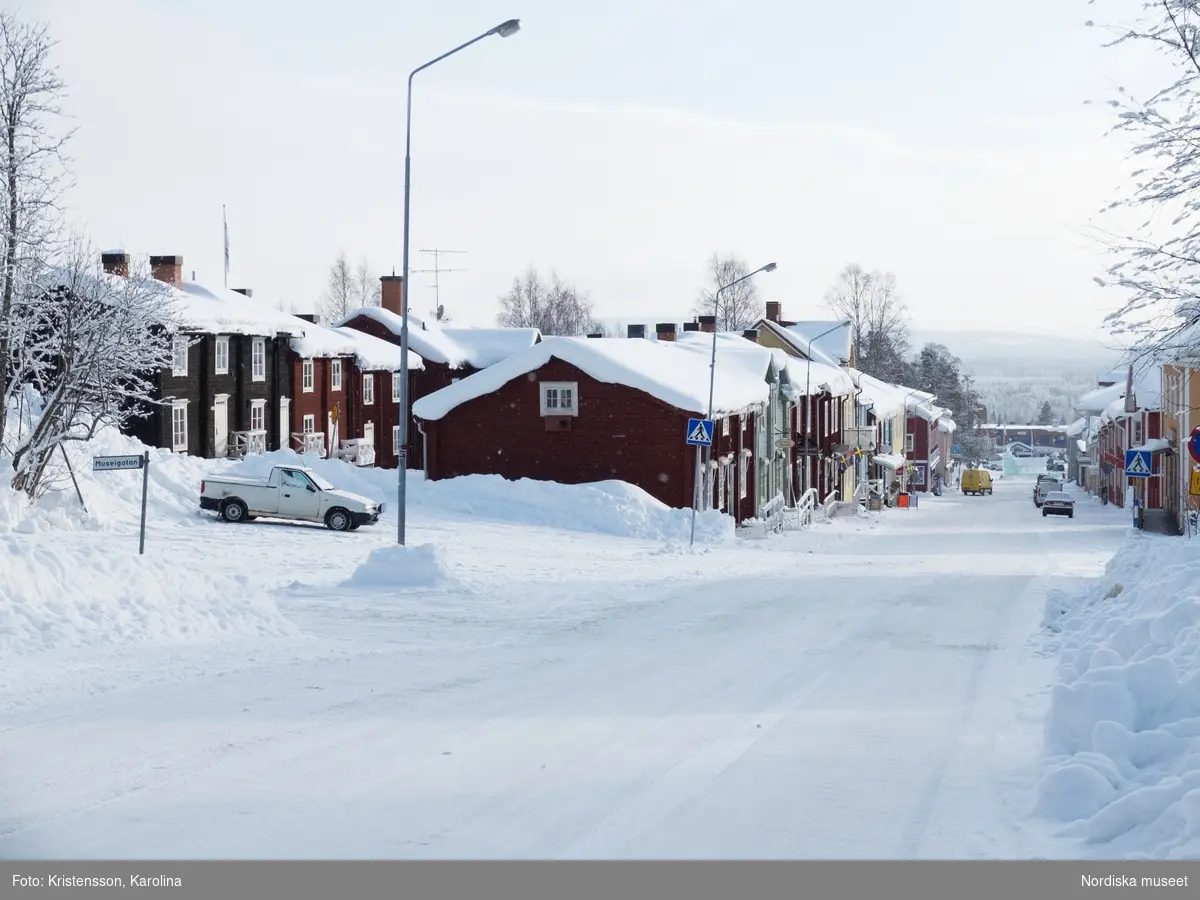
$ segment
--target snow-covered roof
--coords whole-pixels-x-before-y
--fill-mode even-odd
[[[429,361],[449,365],[452,369],[467,366],[479,369],[485,368],[522,351],[537,343],[541,336],[539,330],[534,328],[446,328],[435,322],[427,322],[409,312],[409,349]],[[384,326],[397,336],[401,334],[403,317],[387,309],[368,306],[354,311],[336,323],[334,327],[341,327],[361,315]]]
[[[786,373],[792,399],[804,396],[806,389],[813,394],[828,392],[834,396],[847,396],[854,392],[854,382],[842,368],[814,361],[799,360],[780,349],[763,346],[736,333],[717,333],[717,358],[731,354],[763,376],[767,376],[768,366],[773,365],[775,371]],[[678,335],[672,344],[711,357],[713,342],[713,334],[700,332],[685,332]]]
[[[949,416],[944,414],[948,411],[944,410],[938,419],[938,430],[945,433],[952,433],[957,430],[957,425]]]
[[[819,351],[836,364],[845,365],[850,361],[853,338],[852,322],[846,321],[829,320],[827,321],[801,321],[785,326],[785,330],[798,337],[806,348],[811,340],[814,351]]]
[[[905,409],[904,391],[893,385],[857,370],[849,370],[861,390],[858,399],[860,404],[873,407],[877,418],[888,418],[901,412]]]
[[[758,325],[760,329],[764,327],[786,344],[799,355],[807,358],[810,350],[807,337],[799,333],[764,318],[759,321]],[[814,362],[819,362],[825,365],[836,368],[841,365],[840,360],[826,353],[821,347],[821,343],[817,341],[811,345],[811,357]]]
[[[1085,417],[1081,417],[1067,427],[1066,434],[1070,437],[1076,437],[1086,431],[1089,420]]]
[[[1161,389],[1162,383],[1161,364],[1157,362],[1144,362],[1139,366],[1135,366],[1133,376],[1134,400],[1139,411],[1157,411],[1161,405]],[[1099,412],[1101,424],[1120,419],[1129,414],[1125,410],[1125,379],[1117,384],[1092,392],[1085,396],[1089,405],[1081,408],[1088,412]],[[1103,407],[1096,409],[1090,404],[1105,402]],[[1081,397],[1080,405],[1085,402]]]
[[[709,384],[709,359],[705,354],[673,342],[658,342],[641,339],[549,337],[529,348],[416,401],[412,412],[423,420],[439,420],[461,404],[494,392],[513,380],[534,371],[556,358],[570,364],[600,382],[625,385],[650,395],[671,406],[687,412],[707,413]],[[768,400],[770,387],[738,353],[717,354],[712,408],[716,417],[738,412]],[[581,396],[581,404],[586,405],[589,398]]]
[[[305,334],[290,341],[293,351],[303,358],[355,357],[357,368],[366,371],[398,371],[403,367],[400,347],[390,342],[350,328],[329,328],[305,322]],[[423,367],[422,357],[409,350],[409,367],[416,370]]]
[[[164,283],[160,283],[176,314],[176,318],[183,330],[214,334],[234,334],[264,336],[286,335],[297,336],[304,334],[308,323],[290,314],[274,308],[257,298],[248,297],[236,291],[208,287],[192,282],[184,282],[179,289]]]
[[[906,465],[907,461],[905,457],[898,455],[884,454],[882,455],[876,455],[871,458],[873,462],[888,468],[895,469],[899,469]]]
[[[1136,451],[1153,453],[1167,450],[1170,446],[1170,442],[1164,438],[1155,438],[1147,440],[1144,444],[1131,448]]]

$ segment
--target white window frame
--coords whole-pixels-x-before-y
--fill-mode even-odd
[[[314,361],[310,358],[302,359],[302,393],[312,393],[314,390]]]
[[[747,480],[748,476],[748,463],[751,455],[749,450],[743,450],[739,455],[739,484],[738,493],[739,499],[746,499],[748,490]]]
[[[250,431],[266,431],[266,422],[265,415],[266,399],[251,399],[250,420]],[[256,418],[258,423],[256,428]]]
[[[545,416],[578,416],[578,382],[539,382],[540,415]],[[563,392],[570,392],[570,406],[561,405]],[[550,405],[550,397],[552,391],[554,396],[554,404]]]
[[[302,417],[302,432],[305,434],[311,434],[315,433],[315,414],[307,414]]]
[[[177,452],[188,452],[188,423],[187,418],[188,400],[177,400],[172,403],[171,427],[172,431],[172,451]]]
[[[254,337],[252,341],[251,364],[251,380],[254,382],[262,382],[266,380],[266,367],[265,338],[261,337]]]
[[[397,373],[393,373],[391,377],[391,385],[392,403],[399,403],[401,398],[401,387],[402,383],[401,379],[401,375]]]
[[[375,401],[374,386],[374,375],[371,373],[364,373],[362,377],[362,396],[364,405],[374,405]]]
[[[905,437],[905,452],[914,452],[915,448],[915,433],[907,433]]]
[[[229,375],[229,356],[230,340],[228,336],[216,336],[214,344],[214,374],[219,375]]]
[[[330,391],[342,391],[342,360],[338,359],[331,360],[330,379]]]
[[[176,377],[186,377],[188,373],[189,355],[189,343],[188,338],[184,335],[175,335],[173,341],[172,375]]]
[[[362,442],[369,445],[374,446],[374,425],[373,421],[364,422],[363,429],[363,435]]]
[[[392,426],[392,443],[393,453],[399,456],[401,447],[400,438],[400,426]]]

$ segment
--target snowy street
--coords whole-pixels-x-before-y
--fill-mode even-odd
[[[1047,593],[1098,576],[1128,530],[1123,513],[1082,500],[1074,519],[1043,518],[1030,501],[1031,481],[998,481],[994,497],[924,497],[918,509],[819,524],[807,532],[705,548],[694,555],[675,545],[507,523],[423,515],[413,520],[409,543],[441,546],[450,578],[431,591],[338,586],[372,549],[394,541],[394,518],[353,535],[267,523],[233,526],[192,517],[160,518],[148,551],[169,560],[201,553],[276,591],[278,607],[300,633],[153,649],[139,646],[29,655],[0,674],[0,855],[79,857],[822,857],[1018,857],[1062,855],[1067,850],[1025,824],[1031,811],[1054,664],[1038,637]],[[112,535],[76,533],[61,539],[114,546]]]

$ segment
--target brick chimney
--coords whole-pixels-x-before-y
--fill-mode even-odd
[[[628,338],[643,339],[646,337],[646,330],[644,324],[632,324],[627,326],[627,334]]]
[[[716,315],[704,315],[699,317],[699,331],[706,333],[714,333],[716,330]]]
[[[586,336],[587,338],[592,339],[602,338],[604,337],[603,333],[588,333]]]
[[[170,284],[176,287],[181,287],[183,279],[183,256],[151,256],[149,260],[152,275],[156,280]]]
[[[316,314],[308,313],[301,314],[296,312],[295,317],[305,321],[315,324],[317,323],[317,318]]]
[[[403,277],[392,274],[381,276],[381,307],[399,316],[403,316]]]
[[[656,326],[656,336],[659,341],[674,341],[676,337],[677,327],[676,323],[658,323]]]
[[[129,254],[121,251],[106,252],[101,254],[101,260],[104,272],[109,274],[127,278],[129,274]]]
[[[766,304],[766,318],[770,321],[777,324],[781,324],[782,316],[781,303],[777,301],[768,301]]]
[[[233,291],[243,295],[247,297],[252,297],[253,293],[252,289],[248,288],[234,288]]]
[[[758,339],[758,329],[747,329],[743,331],[743,337],[746,339],[757,343]]]
[[[698,322],[694,321],[689,322],[685,322],[683,327],[684,332],[696,332],[700,330],[700,326]]]

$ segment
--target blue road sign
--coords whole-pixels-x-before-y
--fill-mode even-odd
[[[1149,478],[1152,473],[1152,452],[1143,450],[1126,450],[1124,468],[1126,476],[1132,478]]]
[[[688,421],[686,441],[688,445],[709,447],[712,443],[714,430],[714,420],[690,418]]]
[[[951,453],[954,455],[962,455],[962,450],[961,445],[956,444],[952,445]]]

